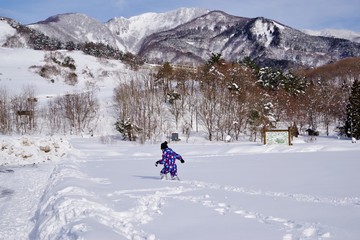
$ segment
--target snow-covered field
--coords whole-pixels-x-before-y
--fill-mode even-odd
[[[192,239],[273,239],[284,240],[307,239],[323,239],[356,240],[360,238],[360,180],[359,143],[352,144],[349,140],[341,140],[334,138],[318,138],[317,142],[307,143],[300,138],[296,140],[293,146],[274,145],[264,146],[253,142],[223,143],[171,142],[168,146],[184,156],[185,164],[178,163],[180,181],[159,180],[159,169],[154,164],[161,156],[160,144],[141,144],[95,138],[35,138],[13,137],[2,140],[0,176],[0,239]],[[19,157],[24,141],[33,155],[20,162]],[[37,149],[44,145],[51,146],[48,153]]]
[[[95,137],[72,138],[65,136],[0,136],[0,240],[104,239],[108,240],[129,239],[155,239],[168,240],[199,239],[216,240],[220,239],[273,240],[319,239],[360,240],[360,173],[360,143],[353,144],[348,140],[320,137],[316,142],[308,143],[302,138],[296,139],[293,146],[272,145],[266,146],[254,142],[211,143],[191,136],[188,143],[182,141],[168,144],[171,148],[182,155],[186,162],[178,164],[180,181],[161,181],[159,177],[160,167],[155,167],[154,163],[161,158],[160,144],[145,144],[131,143],[108,137],[114,135],[113,119],[103,117],[98,124],[99,128]],[[39,99],[43,102],[49,97],[74,91],[73,87],[66,85],[58,79],[53,84],[31,71],[30,66],[44,66],[44,52],[22,49],[12,49],[0,48],[0,86],[8,89],[10,94],[18,94],[24,85],[31,83],[35,86]],[[100,61],[77,52],[64,52],[76,60],[79,83],[75,88],[78,92],[89,82],[99,87],[99,98],[103,110],[111,106],[112,92],[118,81],[132,78],[132,73],[121,63],[114,61]],[[84,73],[91,72],[94,77],[89,79]]]

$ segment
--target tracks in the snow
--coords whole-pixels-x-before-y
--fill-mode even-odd
[[[129,239],[156,239],[155,230],[150,232],[144,230],[144,225],[158,219],[165,211],[164,207],[181,202],[188,204],[194,204],[196,209],[202,210],[207,209],[214,212],[224,218],[234,219],[238,218],[243,221],[247,221],[275,229],[281,232],[283,240],[302,239],[327,239],[333,236],[332,229],[322,223],[300,220],[295,216],[285,217],[280,213],[270,214],[267,208],[256,208],[248,199],[253,199],[266,204],[278,201],[290,202],[292,206],[307,204],[311,205],[318,204],[322,206],[341,206],[358,208],[360,204],[360,199],[347,197],[342,198],[317,196],[307,194],[267,191],[200,181],[163,181],[156,187],[146,187],[138,189],[124,189],[116,190],[109,188],[109,192],[99,195],[92,191],[94,185],[112,185],[111,180],[103,178],[92,178],[80,171],[80,167],[72,164],[59,164],[51,176],[48,187],[40,203],[36,218],[37,222],[30,236],[34,238],[40,237],[55,238],[64,234],[78,236],[95,226],[87,226],[90,218],[96,225],[107,226],[109,231]],[[12,194],[4,190],[3,195]],[[238,203],[244,199],[246,204]],[[126,206],[120,206],[124,202]],[[151,177],[140,177],[146,179]],[[228,196],[222,198],[218,196]]]
[[[259,197],[272,199],[277,198],[303,203],[309,203],[342,206],[358,207],[359,199],[355,198],[338,198],[322,197],[303,194],[296,194],[246,189],[240,187],[226,186],[198,181],[182,181],[173,186],[169,186],[161,188],[152,188],[123,190],[115,191],[107,196],[115,201],[121,196],[129,197],[137,200],[137,206],[129,210],[125,215],[133,216],[128,218],[129,222],[135,223],[134,226],[149,221],[162,212],[162,206],[165,204],[171,204],[172,199],[189,202],[212,210],[225,217],[228,215],[237,216],[249,221],[256,221],[261,224],[273,225],[277,229],[283,231],[283,240],[307,238],[305,239],[326,239],[332,236],[331,230],[327,229],[327,227],[317,222],[304,222],[291,219],[287,219],[281,216],[274,216],[251,210],[245,208],[225,201],[214,198],[209,194],[204,194],[204,192],[223,191],[225,196],[227,191],[236,194],[241,194],[238,197],[249,195]],[[136,216],[130,213],[136,213]]]

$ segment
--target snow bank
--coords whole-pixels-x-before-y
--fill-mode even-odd
[[[81,163],[74,159],[71,161],[64,161],[57,165],[54,170],[49,179],[49,183],[39,204],[39,207],[35,217],[36,223],[30,235],[30,239],[87,239],[90,235],[92,239],[118,239],[119,235],[131,239],[155,239],[154,235],[148,234],[134,226],[134,222],[144,224],[152,220],[148,208],[151,208],[155,213],[157,210],[157,202],[154,200],[154,206],[149,205],[148,199],[145,199],[142,206],[123,212],[117,211],[110,206],[114,205],[104,201],[98,194],[90,190],[88,186],[98,186],[111,184],[106,178],[92,178],[81,171]],[[75,158],[74,156],[69,158]]]
[[[67,140],[61,137],[33,137],[23,136],[18,138],[12,137],[2,137],[0,140],[0,166],[8,165],[12,166],[17,165],[27,165],[31,164],[44,163],[50,161],[54,162],[58,162],[62,157],[66,156],[67,152],[71,149],[71,147]]]

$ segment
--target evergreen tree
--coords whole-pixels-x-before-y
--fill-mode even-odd
[[[360,81],[356,80],[355,80],[352,86],[351,93],[347,107],[347,115],[344,128],[345,128],[345,132],[349,137],[353,137],[357,139],[360,139]]]
[[[123,139],[126,140],[132,141],[136,141],[138,134],[139,133],[143,130],[140,128],[129,119],[125,119],[127,120],[121,120],[116,122],[115,124],[116,130],[120,132],[123,136]]]
[[[258,73],[260,69],[260,68],[255,61],[248,56],[249,57],[246,57],[241,61],[239,63],[250,68],[251,69],[257,74],[258,74]]]
[[[220,65],[225,63],[225,61],[222,57],[221,53],[212,53],[210,59],[208,61],[208,65],[212,66],[218,64]]]

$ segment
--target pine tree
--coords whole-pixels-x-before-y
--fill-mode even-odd
[[[126,140],[132,141],[136,141],[137,137],[138,137],[138,133],[142,131],[142,129],[140,128],[135,124],[128,118],[129,119],[117,121],[115,124],[116,130],[123,134],[123,139]]]
[[[345,128],[345,132],[349,137],[353,137],[357,139],[360,139],[360,81],[356,80],[355,80],[352,86],[351,90],[351,94],[349,98],[349,102],[347,106],[347,115],[344,128]]]

